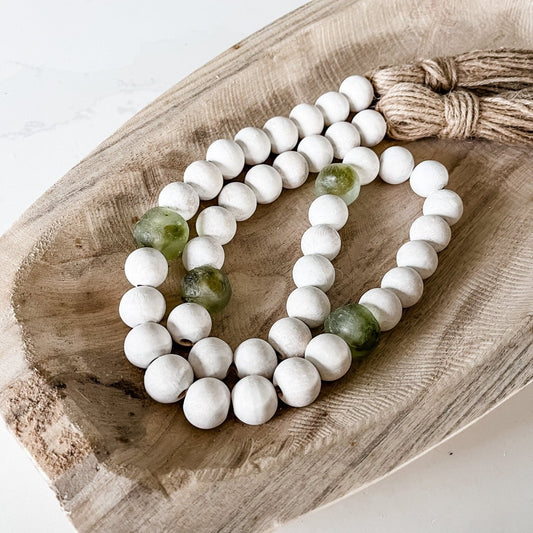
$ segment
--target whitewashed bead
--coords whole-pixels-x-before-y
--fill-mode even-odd
[[[207,377],[213,377],[219,379],[224,379],[227,375],[229,368],[233,361],[233,353],[229,345],[224,341],[217,337],[205,337],[194,344],[189,352],[188,360],[193,370],[196,379]]]
[[[172,348],[172,339],[168,331],[160,324],[152,322],[147,322],[134,327],[127,335],[124,342],[124,353],[129,362],[140,368],[147,368],[150,363],[159,356],[170,353]]]
[[[320,96],[314,104],[319,108],[323,115],[325,125],[328,126],[336,122],[344,121],[347,119],[350,112],[350,105],[346,96],[338,92],[330,91]]]
[[[196,220],[196,231],[199,236],[206,236],[215,239],[218,243],[222,245],[226,244],[232,240],[236,233],[237,225],[235,217],[230,211],[223,207],[219,206],[210,206],[200,212]]]
[[[271,382],[263,376],[255,375],[250,375],[239,380],[235,385],[232,391],[231,395],[234,414],[242,422],[249,425],[258,425],[263,424],[270,420],[277,411],[278,403],[278,399],[275,388]]]
[[[171,335],[174,341],[181,345],[187,346],[191,346],[203,338],[208,337],[211,331],[212,321],[210,314],[206,309],[198,304],[188,302],[176,306],[170,313],[167,320],[167,328]]]
[[[331,262],[325,256],[316,254],[306,255],[299,258],[294,265],[292,273],[294,282],[297,287],[314,286],[326,292],[332,287],[335,279],[335,270]]]
[[[365,109],[354,116],[351,123],[355,125],[359,132],[362,146],[372,147],[380,143],[384,139],[386,132],[386,123],[381,113],[370,109]]]
[[[271,143],[271,149],[274,154],[279,154],[293,149],[296,145],[298,141],[298,131],[297,127],[293,121],[286,117],[278,116],[268,120],[263,127],[269,138]]]
[[[271,380],[274,371],[278,363],[277,355],[274,349],[269,343],[262,339],[256,338],[251,338],[244,341],[235,349],[234,356],[234,363],[237,370],[238,377],[242,378],[249,375],[259,375]]]
[[[365,77],[358,75],[354,75],[344,79],[338,91],[346,96],[350,104],[350,110],[357,112],[364,110],[370,106],[374,98],[374,91],[371,82]]]
[[[280,399],[289,406],[296,407],[304,407],[312,403],[318,396],[320,392],[321,386],[320,374],[312,363],[303,358],[293,358],[281,361],[274,373],[273,380],[273,385],[280,388]]]
[[[247,172],[244,181],[244,183],[250,187],[255,194],[258,204],[268,204],[273,202],[280,196],[283,186],[281,176],[277,170],[269,165],[261,164],[253,167]]]
[[[410,267],[416,270],[424,280],[429,277],[436,271],[438,263],[438,257],[436,252],[431,245],[424,241],[411,241],[402,245],[399,249],[396,256],[397,266],[403,266]]]
[[[297,288],[291,292],[287,299],[286,308],[288,316],[299,319],[312,328],[321,326],[331,311],[331,307],[329,299],[323,291],[313,286],[305,286]]]
[[[294,189],[300,187],[307,179],[309,172],[309,167],[306,158],[298,152],[292,151],[287,151],[277,156],[273,162],[273,166],[279,173],[282,179],[283,187],[287,189]]]
[[[366,185],[372,182],[377,176],[379,172],[380,164],[377,154],[370,148],[360,146],[352,149],[347,153],[343,159],[343,163],[353,165],[359,178],[361,185]]]
[[[227,418],[231,400],[231,395],[229,389],[226,384],[222,381],[212,377],[206,377],[193,382],[187,391],[183,405],[183,411],[186,418],[192,425],[200,429],[212,429],[222,424]]]
[[[219,139],[215,141],[208,147],[205,159],[217,165],[226,179],[232,179],[238,176],[243,169],[245,161],[244,153],[241,147],[234,141],[230,139]]]
[[[423,203],[423,215],[436,215],[441,217],[451,226],[458,222],[463,213],[463,203],[461,197],[453,191],[446,189],[440,189],[430,194]]]
[[[289,118],[296,124],[300,138],[316,134],[321,134],[324,127],[324,118],[322,113],[319,108],[314,105],[305,103],[301,103],[294,107],[289,114]]]
[[[270,156],[271,146],[270,139],[263,129],[253,127],[245,127],[238,132],[235,136],[234,139],[244,152],[246,165],[254,165],[262,163]]]
[[[347,222],[349,214],[347,204],[339,196],[331,194],[325,194],[317,197],[309,206],[308,218],[312,226],[320,224],[327,224],[337,230],[341,229]]]
[[[437,252],[444,250],[448,245],[451,239],[451,229],[447,222],[439,216],[433,215],[424,215],[414,220],[410,228],[410,239],[413,241],[420,240],[428,242],[435,250]]]
[[[151,398],[158,402],[167,404],[176,402],[182,398],[193,382],[194,378],[193,371],[188,361],[181,356],[174,354],[167,354],[159,357],[152,362],[148,367],[144,376],[144,382],[145,390]]]
[[[399,146],[391,146],[383,151],[380,157],[380,167],[379,174],[382,180],[390,184],[399,184],[408,180],[414,167],[414,159],[410,151],[403,147]]]
[[[220,206],[225,208],[232,213],[237,221],[244,221],[251,217],[254,213],[257,207],[257,199],[252,189],[245,184],[237,182],[227,184],[223,187],[219,195],[218,202]]]
[[[168,262],[162,253],[154,248],[147,247],[143,247],[137,249],[130,253],[126,260],[124,268],[125,275],[129,282],[134,286],[145,285],[153,287],[157,287],[163,283],[166,279],[168,274]]]
[[[173,182],[165,186],[161,191],[158,198],[158,205],[161,207],[168,207],[173,209],[179,213],[185,220],[189,220],[195,215],[198,210],[200,201],[199,195],[192,185],[182,182]]]
[[[186,245],[182,254],[182,261],[184,266],[187,271],[191,270],[200,266],[208,265],[218,269],[222,268],[225,258],[224,248],[213,238],[206,236],[201,236],[191,239]]]
[[[341,240],[337,231],[332,227],[326,224],[318,224],[320,225],[313,226],[304,232],[301,241],[301,249],[304,255],[317,254],[322,255],[332,261],[338,254],[341,248]]]
[[[122,297],[119,306],[119,315],[124,323],[128,326],[132,328],[145,322],[158,322],[163,318],[166,308],[166,303],[162,294],[155,288],[148,286],[139,286],[129,289]]]
[[[305,352],[305,359],[313,364],[317,369],[320,375],[321,380],[326,381],[332,381],[342,378],[348,371],[352,362],[352,357],[350,348],[346,342],[339,336],[329,333],[323,333],[313,338],[308,345]]]
[[[307,325],[300,320],[295,318],[285,317],[275,322],[270,329],[268,336],[268,341],[279,354],[281,359],[285,359],[295,357],[303,357],[306,346],[310,342],[312,335]]]
[[[302,154],[306,158],[310,172],[318,172],[325,166],[329,165],[333,160],[334,155],[332,146],[329,140],[323,136],[319,135],[312,135],[302,139],[297,148],[298,153]]]
[[[199,160],[192,163],[186,168],[183,177],[184,182],[192,186],[198,193],[200,200],[204,201],[213,199],[218,195],[223,186],[223,176],[219,167],[213,163],[208,161]]]
[[[400,300],[403,308],[407,308],[416,304],[422,296],[424,287],[422,278],[418,272],[411,267],[396,267],[388,271],[383,277],[381,283],[381,288],[386,289],[394,293]]]
[[[356,127],[352,124],[348,122],[343,121],[341,122],[337,122],[329,126],[325,132],[325,136],[330,142],[333,148],[335,158],[339,159],[343,159],[348,152],[353,148],[360,145],[360,135]]]
[[[430,160],[426,160],[418,164],[413,170],[410,177],[410,185],[413,191],[418,195],[422,197],[427,197],[438,190],[443,189],[448,183],[449,176],[446,167],[438,161]]]
[[[359,301],[359,303],[368,309],[374,316],[378,322],[382,331],[386,331],[390,330],[396,326],[400,320],[402,315],[402,305],[400,300],[395,293],[386,289],[378,288],[373,288],[363,294]]]

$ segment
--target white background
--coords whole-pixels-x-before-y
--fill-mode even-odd
[[[233,44],[304,2],[296,0],[270,0],[266,2],[235,0],[156,1],[124,0],[30,0],[17,2],[0,0],[0,233],[6,230],[41,193],[133,114],[179,80]],[[333,505],[303,517],[279,529],[282,533],[325,532],[524,532],[533,530],[533,389],[531,385],[481,421],[380,482]],[[74,531],[40,473],[6,429],[0,424],[0,529],[1,533],[68,532]]]

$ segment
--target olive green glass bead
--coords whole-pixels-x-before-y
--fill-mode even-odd
[[[341,163],[335,163],[324,167],[319,173],[315,182],[315,189],[318,196],[328,194],[336,195],[343,199],[348,206],[358,197],[360,190],[360,181],[355,169],[352,165]]]
[[[227,276],[218,269],[208,265],[204,265],[190,270],[185,276],[182,281],[182,296],[185,301],[197,303],[205,308],[211,313],[215,313],[221,311],[228,303],[231,297],[232,292],[231,285]]]
[[[369,354],[379,342],[380,328],[379,324],[371,312],[366,308],[359,304],[349,304],[335,310],[329,314],[324,323],[324,328],[326,332],[336,334],[345,340],[350,347],[353,357],[362,357]]]
[[[135,240],[138,246],[143,247],[151,247],[157,249],[165,256],[167,260],[172,260],[180,256],[187,242],[189,235],[189,228],[187,223],[179,213],[171,208],[161,207],[156,207],[147,211],[140,219],[134,227],[133,234]]]

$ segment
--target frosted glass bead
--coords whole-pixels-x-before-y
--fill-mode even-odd
[[[384,139],[386,132],[386,123],[381,113],[370,109],[365,109],[354,116],[351,123],[355,125],[359,132],[362,146],[372,147],[380,143]]]
[[[321,326],[331,310],[329,299],[323,291],[313,286],[305,286],[294,289],[288,297],[286,307],[287,313],[289,317],[296,318],[302,321],[311,328]]]
[[[358,75],[354,75],[344,79],[338,91],[346,96],[350,104],[351,111],[359,112],[369,107],[374,99],[374,91],[371,82],[365,77]]]
[[[212,377],[206,377],[196,381],[190,386],[184,399],[183,408],[184,415],[189,422],[194,426],[200,429],[212,429],[222,424],[227,418],[231,400],[231,395],[229,389],[224,382]]]
[[[326,333],[315,336],[308,345],[305,352],[305,359],[312,363],[317,369],[323,381],[332,381],[342,378],[348,371],[352,362],[352,357],[350,348],[346,342],[339,336],[329,333]]]
[[[249,375],[260,375],[270,380],[278,363],[277,355],[274,349],[269,343],[262,339],[256,338],[251,338],[242,342],[236,349],[234,353],[234,361],[238,377],[242,378]]]
[[[397,266],[403,266],[410,267],[416,270],[424,280],[429,277],[436,271],[438,263],[438,256],[434,249],[431,245],[424,241],[417,240],[408,242],[402,245],[399,249],[396,256]]]
[[[294,189],[299,187],[306,181],[309,174],[309,167],[306,158],[298,152],[292,151],[287,151],[277,156],[273,162],[273,166],[279,173],[282,179],[283,187],[287,189]]]
[[[324,118],[319,108],[314,105],[305,103],[301,103],[294,107],[289,114],[289,118],[296,124],[300,138],[316,134],[321,134],[324,127]]]
[[[297,287],[314,286],[326,292],[332,287],[335,279],[335,270],[331,262],[322,255],[315,254],[311,255],[305,255],[299,258],[294,265],[292,273],[294,282]]]
[[[184,346],[191,346],[202,338],[209,336],[212,325],[212,320],[208,311],[200,305],[195,303],[184,303],[175,307],[170,313],[167,320],[167,328],[175,342]]]
[[[213,163],[208,161],[199,160],[192,163],[186,168],[183,177],[183,181],[193,187],[197,192],[200,200],[204,201],[213,199],[218,195],[223,185],[223,176],[219,167]]]
[[[289,406],[296,407],[304,407],[312,403],[318,396],[320,392],[321,386],[320,374],[313,364],[303,358],[292,358],[281,362],[275,370],[272,383],[280,389],[280,399]]]
[[[229,345],[221,339],[216,337],[207,337],[200,340],[192,346],[188,358],[188,360],[193,370],[196,379],[207,377],[213,377],[219,379],[224,379],[227,375],[229,368],[233,361],[233,353]]]
[[[335,163],[322,168],[317,177],[315,183],[315,190],[318,195],[331,194],[339,196],[348,206],[358,197],[360,190],[360,185],[358,176],[354,169],[351,165],[340,163]]]
[[[224,248],[213,238],[204,236],[194,238],[188,242],[184,249],[182,256],[183,265],[188,271],[201,266],[208,265],[218,269],[222,268],[225,258]]]
[[[348,152],[353,148],[360,145],[360,135],[356,127],[351,123],[343,121],[334,123],[328,127],[325,133],[325,137],[329,140],[332,145],[334,153],[334,157],[338,159],[343,159]]]
[[[338,92],[330,91],[320,96],[314,104],[319,108],[323,115],[325,125],[328,126],[336,122],[344,121],[347,119],[350,112],[350,105],[346,96]]]
[[[347,222],[349,213],[348,208],[344,200],[339,196],[332,194],[323,194],[325,195],[318,196],[311,204],[308,211],[308,217],[311,224],[313,226],[320,224],[327,224],[339,231]]]
[[[262,163],[267,159],[270,154],[271,149],[271,145],[269,137],[262,129],[254,127],[245,127],[238,132],[235,136],[234,139],[244,152],[245,160],[246,164],[250,165],[254,165]]]
[[[380,157],[380,167],[379,174],[382,180],[390,184],[399,184],[408,180],[414,167],[414,159],[410,151],[403,147],[399,146],[391,146],[383,151]]]
[[[329,165],[333,160],[334,155],[332,146],[329,140],[320,135],[312,135],[302,139],[298,146],[297,151],[304,156],[308,164],[310,172],[318,172],[325,166]]]
[[[168,262],[162,253],[154,248],[147,247],[143,247],[137,249],[130,253],[126,260],[124,268],[125,275],[129,282],[134,286],[145,285],[154,287],[158,287],[166,280],[168,273]]]
[[[188,220],[194,216],[198,210],[200,201],[199,196],[195,189],[189,184],[182,182],[173,182],[165,186],[161,191],[158,198],[158,205],[161,207],[168,207],[175,210],[186,220]]]
[[[268,120],[263,127],[270,140],[273,154],[279,154],[291,150],[295,147],[298,141],[298,130],[294,122],[287,117],[277,116]]]
[[[268,341],[278,353],[281,359],[296,357],[303,357],[306,346],[310,342],[312,335],[307,325],[299,319],[289,317],[285,317],[275,322],[270,329],[268,336]]]
[[[221,245],[226,244],[232,240],[236,233],[237,227],[235,216],[228,210],[223,207],[217,206],[210,206],[200,212],[196,220],[196,230],[198,235],[214,238]]]
[[[238,182],[234,182],[228,184],[223,187],[219,195],[218,202],[220,206],[225,208],[232,213],[237,221],[244,221],[251,217],[254,213],[257,207],[257,199],[252,189],[246,184]]]
[[[215,141],[208,147],[205,159],[217,165],[226,179],[232,179],[238,176],[243,169],[245,161],[244,153],[241,147],[234,141],[230,139],[219,139]]]
[[[255,375],[251,375],[243,378],[236,383],[231,393],[233,409],[235,416],[244,423],[250,425],[258,425],[263,424],[270,420],[277,411],[278,403],[278,398],[273,384],[267,379],[261,376]]]
[[[281,176],[277,170],[269,165],[261,164],[253,167],[248,171],[243,182],[250,187],[255,194],[258,204],[269,204],[276,200],[281,194],[283,186]]]
[[[148,286],[133,287],[122,296],[119,306],[119,315],[124,323],[128,326],[132,328],[146,322],[158,322],[163,318],[166,308],[166,303],[162,294],[155,288]]]
[[[409,267],[395,267],[387,272],[383,277],[381,283],[381,288],[386,289],[394,293],[400,299],[403,309],[414,305],[421,299],[423,292],[423,280],[417,271]]]
[[[130,330],[125,339],[124,344],[124,353],[129,362],[140,368],[147,368],[150,363],[159,356],[170,353],[172,348],[172,339],[168,331],[162,325],[152,322],[146,322],[137,326]]]
[[[449,243],[451,238],[451,229],[447,222],[441,217],[434,215],[425,215],[415,219],[410,228],[410,240],[415,241],[420,240],[428,242],[434,248],[437,253],[445,249]]]
[[[461,217],[463,213],[463,202],[459,195],[453,191],[446,189],[440,189],[430,194],[423,203],[423,215],[437,215],[444,219],[450,226],[455,224]]]
[[[219,312],[229,303],[232,293],[231,285],[227,276],[223,272],[218,269],[208,265],[204,265],[195,268],[189,271],[182,280],[181,287],[182,296],[185,301],[196,303],[206,308],[211,314]]]
[[[341,248],[341,240],[337,231],[331,226],[323,224],[310,227],[303,235],[301,241],[301,249],[304,255],[317,254],[322,255],[332,261],[338,254]]]
[[[188,361],[181,356],[174,354],[167,354],[159,357],[152,362],[148,367],[144,376],[144,384],[146,391],[151,398],[158,402],[167,404],[176,402],[184,396],[187,390],[193,382],[194,378],[193,371]]]
[[[373,288],[363,294],[358,303],[365,307],[374,315],[380,326],[381,331],[386,331],[390,330],[396,326],[400,320],[402,315],[402,305],[400,300],[394,292],[381,288]]]
[[[418,164],[413,170],[410,177],[410,185],[413,191],[418,195],[422,197],[427,197],[438,190],[443,189],[448,183],[449,176],[446,167],[438,161],[430,160],[426,160]]]
[[[355,147],[348,152],[343,159],[343,163],[352,165],[354,168],[360,180],[360,185],[366,185],[372,182],[377,176],[379,171],[380,165],[379,159],[375,152],[369,148],[360,146],[362,147]]]

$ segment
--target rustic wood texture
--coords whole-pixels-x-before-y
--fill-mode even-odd
[[[202,157],[211,140],[232,135],[244,125],[261,126],[269,116],[288,113],[292,106],[335,89],[346,75],[366,72],[379,65],[500,46],[533,48],[532,5],[528,0],[451,2],[382,0],[337,2],[321,0],[299,9],[237,45],[168,91],[114,134],[49,190],[0,241],[0,412],[37,462],[79,531],[263,531],[376,480],[468,424],[527,383],[533,376],[531,304],[533,293],[531,150],[489,143],[423,140],[409,145],[417,161],[436,158],[450,169],[450,187],[461,194],[466,214],[453,229],[452,243],[439,257],[439,271],[427,281],[423,301],[407,311],[399,327],[384,335],[376,352],[338,382],[325,386],[317,402],[302,410],[283,408],[266,426],[248,427],[232,418],[216,430],[205,432],[189,426],[179,407],[158,405],[148,399],[142,388],[142,372],[128,364],[121,350],[127,329],[117,317],[118,300],[128,286],[123,274],[123,261],[132,248],[131,225],[154,202],[162,185],[179,178],[189,162]],[[300,190],[284,192],[274,206],[261,206],[251,220],[239,224],[237,238],[226,247],[227,265],[235,296],[213,329],[234,347],[248,336],[265,337],[270,324],[284,314],[284,302],[292,286],[290,270],[297,256],[313,187],[312,178]],[[330,293],[333,307],[355,300],[393,266],[396,248],[407,239],[410,222],[421,212],[422,201],[407,187],[375,183],[364,188],[342,233],[343,250],[336,261],[337,281]],[[171,308],[181,271],[177,264],[163,288]]]

